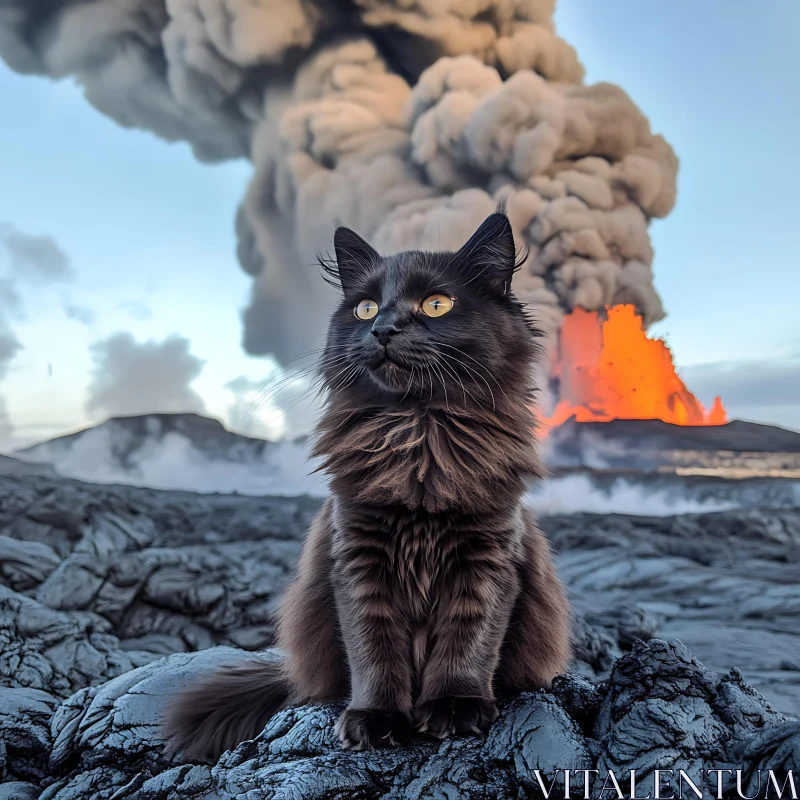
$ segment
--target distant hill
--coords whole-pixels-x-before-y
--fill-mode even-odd
[[[324,486],[320,478],[307,474],[314,468],[306,462],[306,441],[272,442],[231,432],[217,420],[194,414],[157,413],[113,418],[98,425],[59,437],[16,451],[13,457],[28,464],[49,465],[60,475],[98,483],[122,483],[134,485],[205,492],[238,492],[246,494],[284,494],[323,493]]]
[[[238,461],[251,457],[260,458],[271,443],[263,439],[249,437],[228,431],[219,420],[192,413],[155,413],[112,418],[98,425],[53,438],[17,451],[15,455],[34,460],[51,461],[53,454],[70,450],[87,436],[108,435],[111,443],[114,457],[122,468],[130,468],[143,448],[154,442],[159,442],[171,435],[178,435],[189,440],[197,450],[211,458]]]
[[[579,423],[570,420],[552,431],[546,443],[548,462],[553,467],[574,467],[640,469],[675,468],[685,470],[738,471],[750,474],[800,473],[800,433],[769,425],[736,420],[721,426],[678,426],[655,420],[614,420],[610,422]]]
[[[11,457],[0,454],[0,475],[43,475],[54,476],[57,474],[53,467],[46,464],[30,463]]]

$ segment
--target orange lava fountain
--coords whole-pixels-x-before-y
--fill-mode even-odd
[[[631,305],[620,305],[607,308],[607,317],[604,321],[599,313],[578,308],[565,317],[559,342],[558,356],[551,369],[551,376],[559,381],[559,401],[552,415],[540,418],[546,428],[552,428],[572,418],[579,422],[603,422],[615,419],[657,419],[672,424],[692,426],[721,425],[727,423],[727,415],[720,398],[716,397],[711,410],[707,412],[676,374],[670,350],[662,340],[647,338],[642,319]]]

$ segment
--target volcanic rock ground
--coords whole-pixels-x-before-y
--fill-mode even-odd
[[[501,715],[486,738],[469,737],[440,743],[421,740],[402,750],[357,754],[341,752],[332,733],[337,707],[308,707],[281,712],[258,738],[223,756],[216,765],[190,764],[165,753],[157,728],[166,697],[210,666],[237,657],[234,648],[263,649],[272,643],[272,613],[297,559],[304,531],[321,501],[309,498],[219,496],[88,484],[33,474],[0,477],[0,798],[55,800],[166,800],[170,798],[514,798],[539,795],[536,769],[551,777],[556,769],[599,769],[596,797],[607,769],[637,769],[647,785],[653,768],[683,769],[714,791],[717,779],[701,769],[744,768],[743,790],[754,796],[758,769],[798,770],[800,760],[800,656],[800,516],[795,508],[729,510],[717,513],[651,517],[575,514],[543,518],[575,607],[576,660],[570,674],[558,680],[552,691],[504,699]],[[725,777],[726,797],[736,789]]]

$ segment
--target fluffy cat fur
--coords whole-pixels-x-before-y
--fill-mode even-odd
[[[321,370],[328,394],[314,449],[331,478],[331,493],[310,530],[295,579],[287,591],[279,614],[278,641],[284,659],[277,661],[251,655],[229,669],[211,674],[179,695],[168,711],[165,732],[174,747],[188,757],[208,760],[261,731],[270,716],[286,704],[350,699],[336,726],[341,745],[358,749],[403,744],[415,731],[436,737],[485,732],[497,716],[496,694],[547,687],[570,659],[568,606],[546,540],[521,502],[529,480],[538,476],[532,396],[538,332],[509,288],[517,257],[511,226],[502,210],[488,218],[459,252],[405,252],[384,258],[354,232],[340,226],[335,233],[336,260],[324,263],[329,279],[342,286],[342,302],[332,316]],[[424,315],[422,301],[436,293],[453,299],[453,309],[438,318]],[[375,300],[379,313],[368,321],[355,317],[354,308],[364,299]]]

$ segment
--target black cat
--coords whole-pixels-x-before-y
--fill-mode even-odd
[[[546,687],[570,659],[568,606],[546,541],[521,501],[530,478],[538,476],[532,396],[533,367],[539,350],[536,329],[510,289],[517,258],[512,229],[504,212],[491,215],[459,252],[405,252],[384,258],[349,228],[335,231],[336,261],[324,264],[329,278],[342,286],[343,298],[331,320],[322,370],[328,394],[314,449],[331,477],[331,494],[310,531],[295,578],[280,610],[278,642],[286,655],[283,661],[266,661],[256,656],[209,676],[179,696],[169,711],[165,729],[174,746],[188,756],[211,758],[258,733],[275,710],[289,703],[350,698],[337,726],[342,746],[360,749],[406,743],[414,730],[437,737],[486,731],[496,717],[495,693]]]

